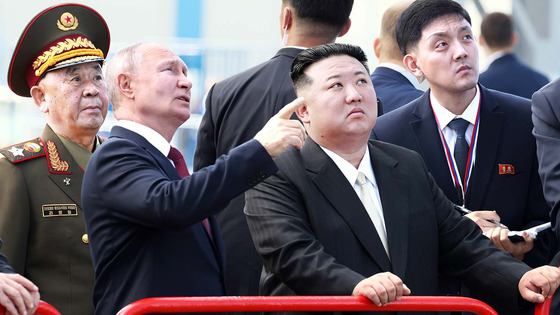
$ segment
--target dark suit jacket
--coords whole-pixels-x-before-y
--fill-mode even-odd
[[[14,273],[14,271],[12,267],[7,263],[7,259],[6,258],[3,254],[0,254],[0,272],[5,273]],[[0,249],[2,246],[2,241],[0,238]]]
[[[496,249],[473,222],[458,215],[427,171],[420,156],[416,153],[390,144],[374,141],[369,143],[372,165],[378,185],[387,231],[389,249],[391,256],[389,260],[374,227],[359,198],[338,167],[312,139],[308,138],[302,150],[289,149],[275,160],[280,171],[246,193],[246,215],[257,249],[265,262],[265,272],[261,280],[261,294],[266,295],[350,295],[358,282],[377,273],[388,271],[398,275],[415,295],[438,295],[438,271],[461,279],[488,294],[499,295],[513,304],[518,299],[517,284],[521,275],[530,268]]]
[[[536,139],[537,147],[537,155],[539,162],[539,172],[543,185],[545,198],[552,209],[550,215],[553,230],[557,238],[560,239],[560,229],[559,225],[560,215],[560,161],[558,157],[560,149],[560,107],[558,101],[560,97],[560,79],[556,79],[535,93],[532,99],[532,119],[534,126],[533,133]],[[557,314],[560,301],[560,294],[555,294],[551,309],[557,311],[550,314]],[[552,260],[550,264],[556,266],[560,266],[560,251]]]
[[[223,276],[224,255],[222,242],[216,222],[212,216],[224,207],[231,199],[247,190],[278,169],[264,148],[255,139],[231,151],[229,156],[220,158],[214,166],[200,170],[182,180],[170,161],[164,156],[143,137],[129,130],[117,126],[112,129],[110,137],[91,158],[85,175],[82,193],[87,229],[90,237],[95,273],[94,302],[97,314],[114,314],[127,304],[142,298],[168,296],[215,296],[224,295]],[[209,216],[213,242],[209,238],[201,221]]]
[[[485,88],[481,86],[481,101],[478,140],[474,169],[470,179],[465,200],[466,207],[473,210],[496,210],[504,224],[513,230],[521,230],[549,221],[549,208],[543,196],[542,187],[538,174],[535,140],[531,133],[532,127],[529,100]],[[379,118],[373,130],[372,138],[406,147],[420,153],[439,187],[452,202],[459,203],[456,190],[448,168],[437,125],[431,108],[428,91],[419,99],[397,110]],[[556,246],[556,242],[550,233],[544,233],[536,240],[534,249],[526,254],[525,262],[534,267],[548,263]],[[515,169],[515,174],[499,174],[499,164],[511,164]]]
[[[542,74],[534,70],[522,63],[512,54],[506,54],[492,62],[486,71],[480,74],[479,79],[480,84],[488,88],[516,95],[530,99],[532,94],[549,82],[548,78]]]
[[[21,149],[25,157],[17,156],[19,160],[12,163],[7,158],[14,158],[8,152],[5,158],[0,154],[0,172],[7,180],[0,185],[0,235],[5,242],[2,251],[15,271],[24,276],[40,288],[41,299],[51,304],[63,314],[71,314],[80,315],[93,314],[92,294],[94,282],[93,268],[82,209],[81,188],[84,172],[60,139],[47,124],[40,138],[9,146]]]
[[[219,156],[226,154],[233,148],[253,138],[273,115],[286,105],[294,100],[296,96],[289,74],[292,61],[302,49],[296,48],[281,48],[273,58],[264,63],[215,84],[208,93],[206,100],[206,109],[198,130],[197,143],[194,158],[194,169],[197,170],[213,164]],[[217,217],[223,238],[226,251],[226,267],[225,282],[227,295],[258,295],[258,281],[262,267],[262,263],[253,245],[243,212],[244,198],[242,194],[233,200]]]
[[[383,105],[383,114],[387,113],[404,105],[420,97],[424,92],[421,90],[415,88],[408,79],[398,72],[392,69],[384,67],[377,67],[371,75],[372,82],[378,99],[380,99]]]
[[[533,95],[532,104],[532,110],[533,114],[532,119],[534,126],[533,133],[536,139],[537,147],[537,154],[539,162],[539,171],[543,184],[545,197],[552,209],[550,217],[557,238],[560,239],[560,231],[558,224],[560,217],[560,161],[558,158],[560,151],[560,79],[557,79],[544,87]]]

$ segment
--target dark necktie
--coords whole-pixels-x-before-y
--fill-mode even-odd
[[[174,147],[171,146],[169,154],[168,153],[168,158],[172,160],[177,171],[181,178],[183,178],[190,175],[190,174],[186,165],[186,163],[182,154],[179,150]]]
[[[454,156],[461,179],[460,179],[464,185],[465,174],[469,151],[469,143],[466,141],[465,136],[466,130],[470,123],[462,118],[455,118],[447,125],[451,128],[454,129],[457,135],[454,150]],[[463,192],[461,187],[457,187],[457,191],[459,203],[464,204],[463,196],[464,196]],[[460,315],[462,312],[452,312],[451,315]]]
[[[452,120],[449,124],[450,127],[455,130],[457,136],[454,149],[454,156],[457,166],[459,172],[463,183],[464,183],[466,167],[468,157],[469,149],[469,145],[465,138],[466,130],[470,123],[462,118],[457,118]]]
[[[182,154],[179,150],[174,147],[171,146],[170,151],[168,155],[168,158],[172,160],[177,171],[181,178],[183,178],[190,175],[190,174],[186,165],[186,163]],[[204,219],[203,221],[206,231],[210,237],[211,239],[212,237],[211,231],[210,229],[208,219]]]

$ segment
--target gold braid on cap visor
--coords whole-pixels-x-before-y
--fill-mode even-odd
[[[35,76],[40,77],[48,68],[57,64],[62,61],[81,56],[96,56],[100,58],[104,58],[104,54],[100,49],[96,49],[89,39],[80,37],[75,40],[69,38],[64,41],[60,42],[46,50],[33,62],[33,68],[35,71]]]

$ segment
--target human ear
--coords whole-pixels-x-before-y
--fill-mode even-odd
[[[511,45],[512,47],[517,45],[518,41],[518,36],[517,32],[513,32],[511,38]]]
[[[48,103],[47,105],[45,94],[42,88],[38,86],[34,86],[30,89],[30,93],[33,100],[36,106],[44,113],[48,112]]]
[[[379,59],[380,57],[381,42],[379,37],[377,37],[376,39],[375,37],[373,44],[374,52],[377,58]]]
[[[419,65],[418,65],[416,56],[413,54],[406,54],[403,59],[403,63],[405,67],[408,70],[417,77],[421,77],[424,75]]]
[[[485,45],[486,47],[486,42],[485,38],[481,33],[480,36],[478,38],[479,45],[484,47]]]
[[[134,98],[134,85],[132,81],[131,76],[128,74],[120,73],[117,77],[115,83],[123,96],[129,98]]]
[[[291,11],[289,8],[285,7],[282,14],[281,19],[281,26],[282,42],[282,46],[287,46],[289,37],[288,33],[288,29],[292,27]]]
[[[286,7],[283,9],[281,23],[281,27],[284,31],[284,32],[291,27],[292,21],[292,12],[290,8]]]
[[[304,105],[298,108],[297,108],[295,112],[298,117],[303,124],[309,123],[310,120],[309,117],[308,107],[307,103],[304,103]]]
[[[340,33],[339,32],[338,37],[342,37],[343,36],[349,31],[351,24],[351,20],[349,17],[347,21],[346,21],[344,26]]]

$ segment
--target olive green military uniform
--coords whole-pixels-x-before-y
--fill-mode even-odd
[[[1,250],[7,257],[10,264],[16,271],[29,279],[39,287],[41,299],[51,304],[63,314],[87,315],[93,313],[92,293],[94,280],[93,268],[81,204],[81,187],[85,167],[92,153],[69,140],[57,136],[47,124],[40,138],[13,145],[0,150],[0,173],[3,179],[0,189],[0,236],[4,242],[4,246]]]

